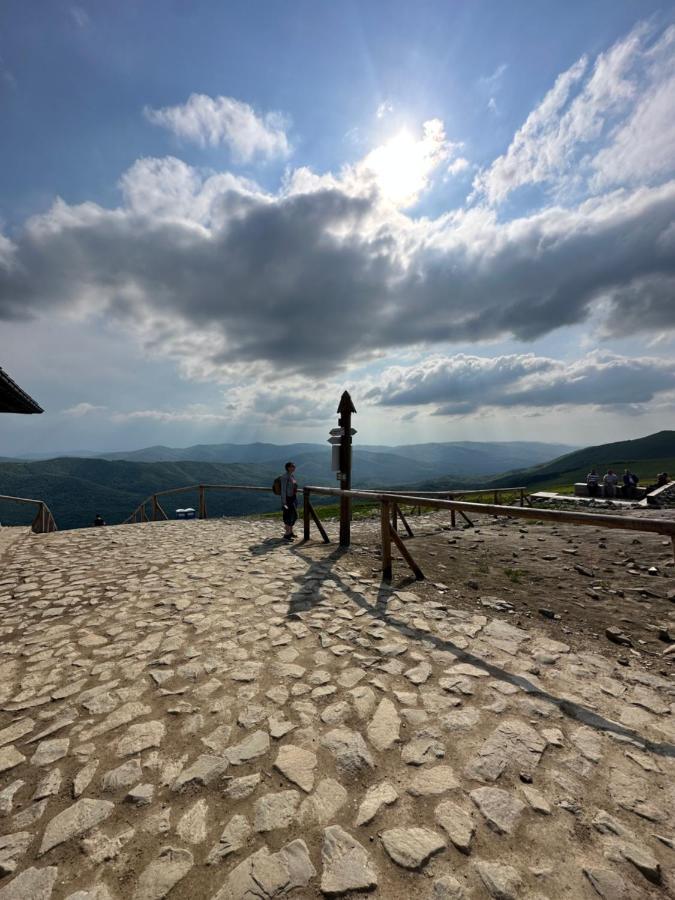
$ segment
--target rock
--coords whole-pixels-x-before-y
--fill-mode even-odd
[[[350,891],[367,891],[376,887],[378,882],[377,872],[365,848],[348,833],[337,824],[325,829],[322,850],[323,869],[321,883],[321,891],[327,896],[340,896]]]
[[[383,846],[390,857],[401,866],[410,869],[417,869],[423,866],[431,856],[446,847],[446,843],[438,833],[426,828],[411,827],[413,828],[397,828],[385,831],[381,835]]]
[[[326,778],[319,782],[313,794],[303,800],[299,809],[298,821],[305,826],[316,824],[322,826],[331,821],[335,815],[348,801],[348,795],[344,787],[332,778]]]
[[[17,779],[6,787],[0,792],[0,815],[8,815],[11,811],[13,807],[13,803],[14,795],[22,788],[25,783],[23,780]]]
[[[551,812],[551,806],[541,793],[537,790],[528,786],[524,786],[522,789],[524,795],[528,803],[533,810],[542,814],[549,815]]]
[[[191,785],[206,786],[211,784],[222,776],[228,767],[229,762],[227,757],[204,754],[199,756],[191,766],[180,773],[173,783],[171,789],[173,791],[182,791]]]
[[[26,870],[0,889],[0,900],[50,900],[58,872],[57,866],[51,866],[40,869],[33,867]]]
[[[15,871],[18,860],[24,855],[34,836],[29,832],[17,832],[17,833],[0,836],[0,876],[4,876]]]
[[[346,701],[342,700],[329,705],[325,707],[321,714],[321,719],[325,724],[332,725],[336,725],[341,724],[348,719],[352,712],[350,705]]]
[[[385,781],[370,787],[367,792],[365,797],[360,806],[354,824],[358,826],[370,823],[380,811],[385,806],[395,803],[398,799],[399,795],[395,788],[390,783]]]
[[[99,883],[87,890],[81,890],[69,895],[65,900],[115,900],[106,885]]]
[[[59,768],[55,768],[41,779],[32,798],[34,802],[58,794],[61,785],[62,775]]]
[[[180,818],[176,827],[176,832],[184,841],[194,844],[200,844],[206,839],[207,833],[206,819],[208,811],[208,805],[205,799],[200,799],[186,810]]]
[[[366,674],[364,670],[357,667],[349,668],[343,670],[337,679],[338,684],[347,689],[352,689],[364,678]]]
[[[507,768],[513,772],[520,771],[532,773],[538,764],[547,742],[533,727],[519,720],[510,719],[499,725],[464,769],[467,777],[486,782],[496,781]]]
[[[634,642],[619,628],[616,626],[611,626],[605,629],[606,637],[612,642],[616,644],[632,647]]]
[[[294,730],[296,726],[291,721],[287,720],[280,716],[270,716],[268,719],[268,726],[271,737],[275,739],[279,739],[288,733]]]
[[[82,795],[92,780],[99,766],[99,759],[93,759],[84,766],[76,775],[73,784],[73,796],[75,800]]]
[[[420,766],[426,763],[435,761],[445,756],[445,748],[443,744],[435,738],[430,736],[416,738],[407,743],[403,748],[401,756],[403,762],[410,765]]]
[[[477,724],[480,719],[480,711],[474,708],[454,710],[446,713],[440,717],[440,722],[442,727],[449,731],[463,731],[472,729]]]
[[[40,766],[51,765],[52,763],[61,759],[68,753],[70,743],[69,739],[53,739],[40,742],[30,761],[31,765]]]
[[[84,834],[107,819],[113,812],[114,804],[108,801],[88,799],[81,799],[54,817],[46,827],[38,856],[42,855],[54,847],[74,837]]]
[[[365,719],[369,717],[375,708],[376,701],[375,693],[371,687],[361,685],[349,691],[357,714],[360,719]]]
[[[367,735],[370,742],[377,750],[382,751],[390,749],[399,740],[400,720],[397,710],[391,700],[384,698],[379,704],[367,729]]]
[[[24,718],[0,730],[0,747],[18,740],[33,731],[35,724],[34,720],[28,718]]]
[[[570,736],[572,742],[578,749],[584,758],[594,763],[599,762],[602,757],[602,745],[599,737],[596,732],[589,728],[584,727],[580,727],[573,732]]]
[[[439,765],[435,767],[425,768],[415,773],[407,790],[412,795],[418,797],[439,795],[459,787],[459,783],[452,769],[448,766]]]
[[[412,683],[417,685],[425,683],[432,673],[432,666],[428,663],[424,662],[415,667],[404,672],[405,677]]]
[[[299,747],[287,744],[281,747],[273,767],[281,772],[287,779],[307,793],[312,790],[314,783],[314,770],[317,764],[317,757],[313,752],[305,750]]]
[[[304,840],[295,840],[285,846],[277,853],[271,853],[265,846],[238,865],[229,875],[224,885],[211,900],[267,900],[292,893],[297,888],[305,887],[316,874]]]
[[[479,875],[491,897],[497,900],[520,900],[521,894],[522,880],[519,874],[513,867],[485,861],[477,861],[476,865]]]
[[[246,844],[252,832],[252,827],[244,815],[235,815],[230,820],[221,835],[218,843],[212,848],[207,859],[207,864],[214,864],[219,862],[228,856],[241,850]]]
[[[598,896],[606,900],[628,900],[629,894],[626,884],[620,876],[614,870],[604,869],[595,867],[591,868],[585,867],[582,870]]]
[[[660,884],[662,879],[660,866],[656,859],[646,847],[631,843],[620,844],[619,850],[620,854],[640,871],[645,878],[654,884]]]
[[[118,740],[116,747],[117,756],[125,756],[138,753],[150,748],[159,747],[165,735],[165,725],[159,721],[149,721],[130,726],[126,734]]]
[[[465,900],[466,895],[463,888],[458,880],[452,876],[444,876],[435,881],[433,885],[429,900]]]
[[[332,752],[336,758],[336,765],[339,771],[345,775],[353,777],[368,769],[372,769],[374,765],[372,757],[360,733],[344,728],[337,728],[324,735],[321,740],[322,745]]]
[[[163,900],[180,880],[185,877],[193,866],[194,859],[192,854],[189,850],[172,848],[167,846],[161,849],[158,858],[152,861],[140,875],[136,888],[133,894],[133,900]]]
[[[260,783],[262,778],[259,772],[255,774],[232,779],[228,784],[224,791],[225,796],[234,801],[238,801],[246,798],[252,794]]]
[[[125,797],[125,801],[133,804],[137,806],[144,806],[148,805],[152,802],[154,795],[154,785],[150,783],[145,783],[143,784],[139,784],[130,790]]]
[[[476,827],[469,814],[460,807],[450,801],[444,801],[435,808],[435,820],[447,834],[454,846],[463,853],[469,854],[471,843]]]
[[[289,827],[295,818],[301,795],[294,789],[273,794],[268,794],[260,798],[256,803],[254,817],[254,827],[257,832],[265,832]]]
[[[136,829],[130,828],[111,837],[98,830],[93,831],[81,841],[81,849],[91,861],[96,865],[115,859],[120,853],[125,844],[132,840]]]
[[[263,755],[269,750],[270,744],[269,735],[266,731],[258,730],[239,743],[229,748],[225,754],[226,757],[232,765],[241,765],[251,760],[259,757]]]
[[[140,760],[135,758],[106,773],[102,782],[102,790],[105,792],[114,792],[123,788],[127,788],[134,784],[138,784],[143,775]]]
[[[470,796],[491,827],[499,833],[509,834],[513,831],[526,807],[518,798],[501,789],[490,787],[484,787],[470,791]]]

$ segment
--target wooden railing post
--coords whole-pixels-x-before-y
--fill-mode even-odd
[[[396,503],[392,503],[392,529],[397,532],[398,529],[398,508]]]
[[[381,532],[382,554],[382,578],[386,581],[391,581],[392,577],[392,569],[390,519],[390,502],[384,499],[381,504]]]
[[[205,489],[204,485],[199,485],[199,519],[206,519],[207,515],[205,493]]]
[[[520,487],[520,506],[523,507],[524,505],[524,489]]]
[[[310,492],[307,488],[303,488],[303,535],[304,541],[310,541]]]
[[[152,513],[153,521],[157,521],[159,517],[158,510],[158,502],[156,494],[152,496]]]

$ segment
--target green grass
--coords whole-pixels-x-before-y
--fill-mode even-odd
[[[521,570],[508,567],[504,569],[504,573],[509,580],[513,583],[520,583],[521,579],[524,574]]]

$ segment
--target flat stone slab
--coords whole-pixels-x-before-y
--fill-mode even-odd
[[[163,900],[175,886],[188,874],[194,863],[193,854],[188,850],[179,848],[165,847],[160,851],[158,858],[152,861],[140,875],[132,900]]]
[[[266,731],[258,730],[237,744],[227,749],[225,755],[231,764],[237,766],[264,755],[269,750],[270,744],[269,735]]]
[[[42,868],[31,867],[0,888],[0,900],[50,900],[58,873],[56,865]]]
[[[401,722],[395,706],[390,699],[383,698],[378,706],[367,730],[367,735],[370,742],[377,750],[382,751],[390,749],[398,742]]]
[[[489,894],[495,900],[520,900],[521,896],[522,879],[516,869],[510,866],[484,861],[477,861],[475,865],[479,875]]]
[[[397,828],[385,831],[381,835],[382,844],[390,857],[400,866],[410,869],[417,869],[424,865],[432,855],[446,848],[446,842],[438,833],[426,828],[412,827],[414,828]]]
[[[327,896],[340,896],[350,891],[368,891],[377,886],[378,876],[374,865],[366,849],[347,832],[338,825],[334,825],[325,829],[322,850],[322,858],[323,868],[321,882],[321,891]]]
[[[444,801],[435,808],[435,821],[441,826],[457,849],[464,853],[469,853],[471,842],[476,830],[476,826],[470,815],[456,804],[450,801]]]
[[[449,766],[440,765],[433,767],[427,767],[415,772],[408,789],[409,793],[416,797],[433,796],[439,795],[460,787],[460,785],[453,771]]]
[[[150,748],[159,747],[165,735],[166,727],[162,722],[157,720],[131,725],[124,736],[119,739],[116,746],[116,752],[119,757],[138,753]]]
[[[373,768],[374,761],[360,733],[343,728],[337,728],[324,735],[321,743],[335,755],[338,770],[347,776],[357,776],[362,772]]]
[[[77,836],[84,834],[104,821],[113,813],[114,803],[103,800],[81,799],[51,819],[45,830],[38,855],[43,855],[51,849]]]
[[[281,748],[273,766],[290,781],[308,794],[312,789],[314,784],[314,770],[317,765],[317,756],[313,752],[288,744]]]
[[[247,818],[242,815],[235,815],[230,820],[221,835],[218,843],[212,848],[207,859],[207,864],[213,864],[218,862],[230,855],[239,851],[245,847],[253,831],[252,827]]]
[[[271,853],[267,847],[263,847],[232,870],[222,888],[213,896],[213,900],[265,900],[290,894],[298,888],[306,887],[316,874],[305,842],[301,840],[294,840],[276,853]]]
[[[289,827],[295,818],[301,795],[294,789],[273,794],[268,794],[260,798],[256,803],[254,817],[254,827],[257,832],[265,832]]]
[[[467,777],[486,782],[495,782],[508,767],[511,772],[523,771],[530,774],[535,770],[547,745],[546,741],[533,727],[522,721],[515,719],[510,719],[500,724],[465,768]]]
[[[359,807],[355,822],[356,826],[364,825],[370,823],[385,806],[391,805],[399,799],[399,795],[395,788],[388,782],[383,782],[369,788],[364,799]]]
[[[345,788],[333,778],[321,779],[313,793],[302,801],[298,815],[299,822],[305,826],[314,825],[322,826],[332,821],[340,809],[347,803],[349,795]]]
[[[206,786],[211,784],[222,776],[229,766],[229,758],[220,756],[201,754],[190,767],[181,772],[172,784],[172,791],[181,791],[191,785]]]
[[[470,796],[491,827],[499,833],[510,834],[516,827],[522,814],[526,808],[525,804],[512,794],[502,789],[491,787],[482,787],[470,792]]]

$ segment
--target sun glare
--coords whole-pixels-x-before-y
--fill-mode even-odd
[[[422,138],[417,140],[408,130],[403,130],[382,145],[371,151],[364,160],[364,166],[372,175],[383,197],[398,207],[406,207],[415,203],[423,190],[427,187],[429,176],[438,165],[449,153],[442,122],[437,119],[424,123]]]

